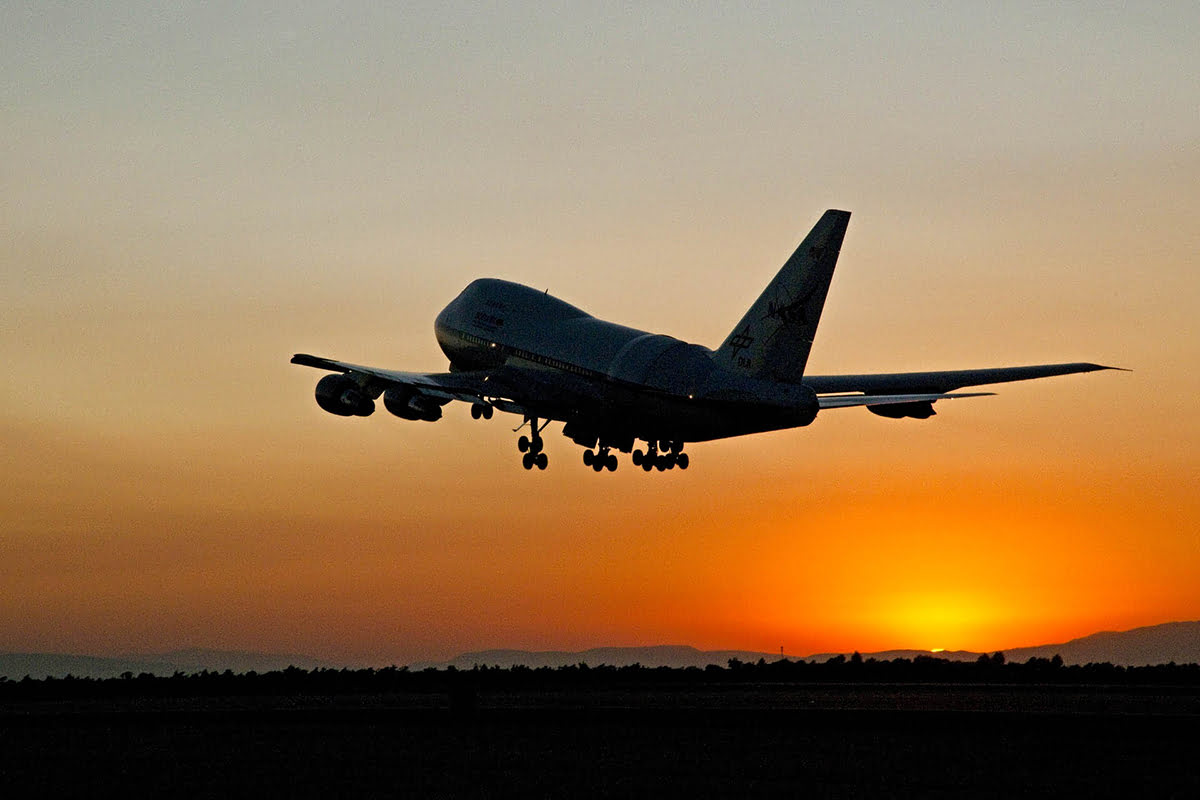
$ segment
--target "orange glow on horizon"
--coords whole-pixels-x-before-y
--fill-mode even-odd
[[[1105,508],[1094,506],[1095,487],[1009,475],[1004,481],[950,473],[929,489],[913,488],[906,476],[861,478],[857,484],[821,485],[803,470],[735,496],[720,490],[729,469],[719,447],[704,453],[707,468],[648,484],[642,475],[618,472],[611,483],[584,481],[565,464],[531,490],[498,446],[479,454],[497,484],[476,488],[444,465],[418,475],[420,464],[400,457],[389,470],[326,455],[340,432],[317,428],[317,443],[235,461],[226,444],[193,446],[183,461],[140,444],[135,459],[120,452],[121,443],[41,445],[27,436],[15,483],[54,473],[53,464],[78,464],[87,469],[49,494],[17,492],[25,500],[11,508],[1,624],[17,647],[122,652],[192,646],[297,651],[375,663],[444,657],[483,648],[576,649],[608,645],[690,644],[705,649],[785,650],[789,655],[898,649],[991,651],[1196,616],[1200,596],[1190,576],[1195,557],[1155,531],[1171,530],[1200,514],[1196,498],[1179,486],[1149,509],[1127,499],[1113,481]],[[382,426],[369,432],[411,449],[413,435],[436,437],[439,430]],[[429,487],[420,496],[396,490],[419,480]],[[568,524],[577,508],[589,509],[586,526]],[[457,495],[471,501],[448,507],[441,498]],[[607,502],[616,487],[624,502]],[[665,490],[673,506],[658,507]],[[96,467],[123,462],[123,471]],[[203,500],[223,498],[215,510]]]

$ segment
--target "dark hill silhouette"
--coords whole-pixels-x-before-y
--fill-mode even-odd
[[[1146,626],[1124,631],[1110,631],[1100,632],[1061,643],[1028,647],[1006,648],[1002,651],[1010,662],[1023,662],[1031,658],[1052,658],[1059,654],[1065,664],[1109,663],[1122,666],[1142,666],[1171,663],[1200,663],[1200,621],[1188,621]],[[907,650],[894,650],[872,653],[862,653],[863,657],[884,660],[930,655],[929,651]],[[973,661],[981,654],[968,651],[946,651],[935,653],[936,657],[954,661]],[[805,659],[822,661],[836,655],[850,655],[829,653],[810,656]]]
[[[1063,643],[1011,649],[1004,651],[1010,661],[1024,661],[1031,657],[1047,658],[1060,654],[1065,664],[1110,663],[1128,666],[1138,666],[1174,663],[1200,663],[1200,620],[1147,626],[1121,632],[1110,631],[1100,632]]]

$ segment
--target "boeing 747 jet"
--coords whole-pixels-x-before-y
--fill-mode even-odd
[[[304,354],[293,355],[292,363],[331,371],[316,384],[316,404],[337,416],[370,416],[380,397],[387,411],[406,420],[437,421],[450,401],[466,402],[474,419],[491,419],[495,410],[523,417],[518,442],[524,468],[545,470],[548,460],[542,433],[551,421],[563,422],[563,435],[584,449],[583,462],[597,472],[618,468],[616,452],[631,453],[632,463],[646,471],[689,468],[685,444],[809,425],[825,409],[865,406],[870,412],[886,418],[929,418],[937,401],[987,395],[958,389],[1113,368],[1087,362],[948,371],[826,376],[805,376],[805,368],[851,213],[831,209],[824,214],[768,286],[716,350],[601,320],[540,290],[498,279],[476,279],[435,318],[434,333],[450,364],[447,373],[397,372]]]

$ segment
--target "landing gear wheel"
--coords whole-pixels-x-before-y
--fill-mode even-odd
[[[645,472],[649,472],[654,469],[654,465],[652,460],[648,458],[642,460],[641,467]]]
[[[632,463],[636,466],[641,466],[643,462],[643,452],[639,449],[635,449],[632,453]]]
[[[685,453],[679,453],[676,458],[678,465],[681,470],[686,470],[689,465],[689,456]]]
[[[583,463],[588,466],[592,466],[594,461],[594,453],[590,450],[585,450],[583,454]]]
[[[616,456],[610,453],[605,461],[605,465],[610,472],[615,472],[618,465],[618,461]]]
[[[530,441],[528,437],[522,435],[518,440],[518,450],[523,453],[529,451],[530,447]]]
[[[544,453],[539,453],[534,456],[534,460],[539,471],[547,469],[548,464],[548,456]]]
[[[536,457],[534,454],[526,452],[522,459],[522,466],[527,470],[531,470],[534,465]]]
[[[481,407],[481,414],[483,419],[491,419],[493,415],[493,407],[490,405],[485,405]]]

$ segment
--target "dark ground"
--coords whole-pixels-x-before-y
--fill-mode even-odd
[[[539,797],[617,796],[1006,797],[1018,795],[1200,798],[1200,688],[895,685],[829,685],[825,684],[564,691],[518,691],[455,695],[422,693],[254,698],[129,698],[11,703],[0,706],[0,797],[52,797],[120,794],[223,797],[233,795],[366,797],[384,796]]]

